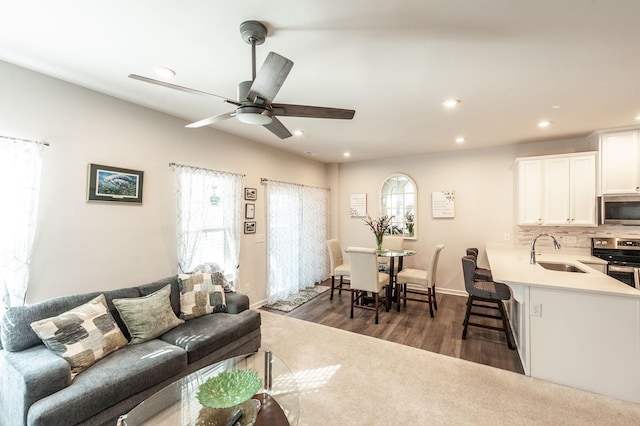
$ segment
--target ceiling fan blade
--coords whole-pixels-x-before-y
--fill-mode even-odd
[[[261,104],[266,103],[270,103],[276,95],[287,77],[293,65],[292,61],[284,57],[273,52],[270,52],[258,73],[249,90],[247,97],[251,102]]]
[[[272,116],[272,122],[269,124],[262,125],[270,131],[275,135],[282,139],[285,139],[292,136],[292,135],[282,122],[281,122],[274,116]]]
[[[274,114],[281,116],[290,116],[299,117],[316,118],[339,119],[353,119],[356,110],[323,107],[299,105],[283,104],[272,104],[271,106]]]
[[[224,100],[229,103],[236,105],[241,105],[237,101],[218,95],[178,85],[173,84],[143,76],[135,74],[129,74],[129,78],[135,79],[141,81],[181,91],[194,94],[208,96],[213,96]]]
[[[231,111],[233,112],[229,112],[209,117],[199,121],[187,125],[184,127],[191,128],[197,128],[207,126],[214,123],[228,119],[235,116],[235,111]]]

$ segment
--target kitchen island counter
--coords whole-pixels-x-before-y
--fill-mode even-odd
[[[505,284],[524,285],[531,287],[541,287],[597,293],[618,296],[640,298],[640,291],[594,269],[590,266],[599,264],[606,265],[606,261],[589,255],[566,253],[563,249],[547,252],[536,252],[537,264],[530,264],[530,249],[526,247],[516,247],[508,245],[494,244],[487,244],[486,251],[494,280]],[[545,269],[539,262],[562,263],[574,266],[585,272],[568,272]]]
[[[594,269],[607,262],[586,254],[572,253],[568,250],[548,248],[537,254],[537,264],[530,264],[530,247],[498,244],[487,244],[486,250],[494,281],[506,284],[510,287],[513,297],[508,304],[509,319],[525,373],[530,376],[640,404],[640,291]],[[584,272],[570,272],[546,269],[539,262],[560,263],[572,266]]]

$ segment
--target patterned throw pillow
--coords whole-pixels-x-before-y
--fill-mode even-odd
[[[205,273],[200,272],[192,274],[178,274],[180,293],[181,319],[188,320],[215,312],[227,312],[226,299],[224,290],[222,286],[214,284],[210,273]]]
[[[49,349],[65,359],[70,364],[72,379],[78,374],[85,370],[102,358],[127,344],[127,340],[107,308],[106,301],[104,295],[100,295],[85,304],[54,317],[41,320],[31,323],[31,327]]]
[[[132,339],[129,344],[135,344],[142,343],[155,338],[185,322],[175,316],[170,303],[171,285],[168,285],[163,288],[147,296],[135,298],[129,298],[113,299],[113,302],[128,330]]]
[[[225,278],[224,272],[217,263],[212,262],[201,264],[194,268],[193,273],[197,273],[200,272],[204,273],[208,273],[212,275],[212,281],[214,285],[219,285],[223,287],[225,292],[236,292],[236,290],[232,284]]]

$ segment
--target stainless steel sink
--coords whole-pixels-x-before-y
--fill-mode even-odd
[[[587,272],[575,266],[570,264],[550,262],[538,261],[537,263],[544,268],[549,270],[558,271],[578,273],[584,273]]]

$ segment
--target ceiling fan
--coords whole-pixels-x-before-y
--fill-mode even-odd
[[[234,111],[212,116],[185,126],[191,128],[203,127],[233,117],[244,123],[262,125],[282,140],[293,135],[276,116],[285,116],[336,119],[352,119],[356,110],[299,105],[272,103],[293,66],[292,61],[274,52],[269,53],[258,73],[256,75],[256,61],[255,46],[263,44],[266,38],[267,30],[263,24],[257,21],[245,21],[239,26],[242,39],[252,47],[252,81],[242,81],[237,88],[237,101],[222,96],[130,73],[130,78],[194,94],[217,97],[237,107]]]

